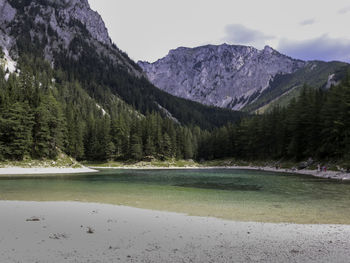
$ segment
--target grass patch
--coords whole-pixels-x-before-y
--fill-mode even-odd
[[[121,167],[136,168],[140,168],[144,167],[145,168],[149,167],[164,168],[176,167],[180,168],[189,167],[199,167],[200,165],[196,162],[192,160],[182,160],[171,159],[163,161],[159,160],[143,161],[133,161],[131,160],[122,162],[118,161],[100,162],[83,162],[83,164],[89,167],[105,167],[116,168]]]
[[[269,167],[283,169],[298,169],[298,168],[302,162],[298,162],[290,160],[245,160],[230,158],[226,158],[224,159],[220,159],[210,160],[198,162],[191,160],[181,160],[171,159],[163,161],[159,160],[143,161],[121,161],[99,162],[81,162],[86,166],[90,167],[103,168],[134,168],[185,168],[224,167],[233,167],[237,166],[248,167]],[[342,171],[347,170],[350,165],[349,161],[315,161],[305,168],[311,170],[318,170],[318,165],[322,166],[326,166],[328,171]]]
[[[0,162],[0,168],[14,167],[31,168],[53,168],[51,167],[58,168],[82,168],[83,166],[78,162],[74,159],[61,152],[60,152],[55,160],[48,159],[34,160],[36,159],[25,158],[24,160],[18,161],[11,161],[7,160],[7,161]]]

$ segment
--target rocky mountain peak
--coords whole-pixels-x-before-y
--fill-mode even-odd
[[[115,64],[132,74],[138,76],[142,76],[142,73],[138,66],[113,44],[109,36],[108,31],[100,15],[91,9],[88,0],[34,0],[30,1],[26,0],[0,0],[0,46],[9,51],[9,53],[15,60],[21,49],[25,52],[37,52],[43,54],[45,59],[49,61],[54,65],[57,57],[68,56],[76,60],[82,57],[84,52],[89,52],[88,48],[102,58],[108,58]]]
[[[276,51],[271,47],[267,45],[266,45],[263,50],[264,53],[267,54],[272,54],[274,52],[278,52]]]
[[[139,62],[139,66],[143,68],[151,82],[156,86],[174,95],[189,99],[206,104],[238,110],[242,109],[245,105],[257,98],[263,91],[269,87],[270,82],[278,74],[287,74],[292,73],[304,66],[305,62],[291,58],[281,54],[269,46],[265,46],[264,50],[259,50],[253,47],[247,46],[222,44],[224,45],[209,45],[193,48],[189,48],[181,47],[170,51],[168,55],[154,63]]]
[[[91,9],[89,4],[87,0],[64,0],[58,3],[54,0],[47,0],[46,5],[41,4],[37,1],[33,1],[27,8],[29,12],[32,8],[36,8],[40,7],[43,12],[50,15],[50,24],[54,30],[58,29],[62,25],[56,21],[61,20],[67,24],[72,23],[72,21],[78,21],[85,26],[87,30],[94,39],[102,43],[107,45],[111,45],[112,43],[108,33],[108,31],[100,15],[96,12]],[[36,18],[37,20],[41,20],[42,16],[39,12]]]
[[[108,33],[108,31],[100,15],[95,11],[91,10],[88,0],[64,0],[64,8],[62,9],[61,16],[71,19],[79,20],[86,28],[94,39],[98,40],[98,41],[107,45],[111,45],[112,43]],[[49,0],[55,3],[57,1]]]

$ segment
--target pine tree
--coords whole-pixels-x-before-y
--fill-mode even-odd
[[[39,159],[49,157],[50,155],[50,146],[51,148],[50,142],[52,141],[49,124],[50,118],[50,114],[45,104],[41,104],[34,112],[34,123],[32,135],[33,137],[32,152],[32,156]]]
[[[145,155],[150,157],[154,157],[156,153],[155,147],[152,139],[150,136],[148,136],[146,142],[144,151]]]
[[[169,158],[172,157],[172,148],[171,148],[172,146],[171,139],[167,133],[164,133],[163,138],[162,148],[162,153],[165,158]]]
[[[31,151],[32,141],[32,134],[33,118],[28,103],[23,103],[17,102],[3,112],[0,121],[1,137],[0,141],[2,142],[2,151],[1,155],[6,158],[20,160],[29,155]]]
[[[187,128],[185,128],[184,130],[183,137],[184,135],[183,143],[184,141],[183,150],[184,158],[187,159],[192,159],[193,157],[193,150],[192,139],[192,135],[191,131]]]
[[[131,136],[130,150],[130,154],[131,158],[135,160],[139,160],[141,159],[143,155],[142,151],[142,147],[141,138],[136,133]]]
[[[49,158],[56,158],[58,153],[58,149],[63,149],[65,144],[65,136],[67,127],[66,126],[66,120],[64,116],[60,105],[54,97],[50,94],[50,95],[46,96],[44,102],[45,106],[49,111],[50,116],[49,117],[48,125],[50,133],[49,150]]]

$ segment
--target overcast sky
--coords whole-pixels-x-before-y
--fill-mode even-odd
[[[208,44],[220,44],[224,43],[233,44],[251,45],[260,49],[268,45],[292,57],[307,60],[319,59],[328,61],[333,60],[340,60],[350,62],[350,0],[344,0],[205,0],[89,0],[91,7],[100,13],[105,22],[113,41],[134,60],[144,60],[152,62],[166,55],[170,49],[174,49],[180,46],[193,47]]]

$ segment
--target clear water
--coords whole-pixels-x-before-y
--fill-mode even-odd
[[[209,216],[242,221],[277,222],[350,224],[350,182],[343,182],[305,176],[249,170],[210,169],[206,170],[103,170],[98,173],[76,175],[17,177],[0,177],[0,200],[60,201],[74,201],[106,203],[131,206],[150,209],[180,212],[192,215],[203,216]]]

